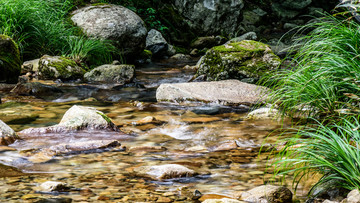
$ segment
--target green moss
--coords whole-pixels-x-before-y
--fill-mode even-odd
[[[53,59],[52,60],[52,56],[49,60],[46,57],[41,60],[48,60],[49,62],[47,65],[41,64],[41,66],[46,66],[50,68],[41,67],[42,68],[39,67],[44,78],[45,79],[58,79],[56,78],[65,79],[73,79],[82,78],[82,77],[85,72],[82,68],[78,68],[81,70],[79,71],[70,69],[69,71],[68,67],[78,67],[77,63],[71,59],[66,57],[61,57]],[[51,69],[51,67],[55,68],[56,70]]]
[[[174,47],[176,51],[176,53],[187,54],[190,52],[185,48],[176,46],[174,46]]]
[[[249,40],[243,40],[245,41],[230,43],[227,45],[225,45],[217,46],[213,48],[214,50],[222,53],[231,52],[245,52],[262,53],[265,51],[268,46],[260,42]]]
[[[153,54],[152,53],[150,50],[144,49],[146,50],[143,50],[142,54],[141,52],[141,58],[151,59]]]
[[[21,69],[21,65],[22,63],[20,57],[20,52],[18,46],[15,41],[8,36],[4,35],[0,35],[0,73],[1,71],[0,77],[0,81],[4,81],[8,83],[16,83],[20,74]]]

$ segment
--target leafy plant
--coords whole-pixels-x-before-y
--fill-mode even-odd
[[[293,47],[300,47],[296,54],[292,59],[292,67],[280,70],[275,74],[269,78],[265,84],[272,87],[273,91],[270,95],[269,100],[272,103],[278,104],[282,110],[292,116],[298,113],[306,113],[315,117],[320,117],[340,115],[345,112],[350,112],[350,103],[352,111],[360,108],[359,101],[356,95],[360,95],[359,81],[360,75],[360,62],[359,58],[360,50],[360,25],[353,21],[343,20],[332,16],[328,16],[311,23],[302,29],[315,29],[307,35],[299,38]],[[308,111],[301,111],[306,108]]]
[[[314,127],[307,127],[297,132],[297,136],[287,139],[287,145],[278,155],[276,161],[273,163],[276,168],[276,175],[294,175],[294,181],[296,188],[301,180],[314,174],[319,174],[323,177],[313,186],[312,190],[320,186],[326,187],[328,185],[339,187],[351,190],[354,189],[360,189],[360,135],[358,117],[352,117],[344,120],[339,124],[324,125],[319,123]]]

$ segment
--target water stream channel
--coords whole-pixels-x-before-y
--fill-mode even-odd
[[[69,142],[75,139],[93,140],[100,139],[108,139],[111,135],[99,133],[94,136],[72,134],[62,137],[39,137],[35,139],[18,141],[10,146],[18,151],[0,151],[0,163],[16,167],[29,174],[13,177],[0,177],[0,202],[36,201],[48,198],[71,198],[73,202],[97,202],[101,201],[118,202],[161,202],[184,201],[192,202],[191,196],[198,191],[204,194],[220,195],[234,197],[238,193],[275,180],[271,168],[266,168],[266,162],[271,159],[269,152],[259,152],[263,143],[268,148],[277,141],[277,130],[289,126],[289,122],[268,120],[264,121],[249,121],[244,119],[249,109],[244,106],[224,106],[217,104],[191,103],[181,104],[162,102],[156,102],[155,93],[157,87],[163,83],[187,82],[195,72],[190,69],[183,69],[184,65],[194,65],[195,61],[164,61],[150,64],[137,68],[135,83],[124,86],[63,83],[58,84],[51,81],[41,81],[62,89],[63,93],[40,98],[10,95],[5,91],[1,93],[3,102],[0,106],[0,119],[7,123],[17,132],[30,127],[41,127],[57,124],[68,109],[74,105],[92,106],[108,115],[117,126],[127,134],[116,139],[120,141],[121,147],[115,149],[76,154],[66,154],[44,162],[35,160],[30,160],[25,156],[28,150]],[[196,171],[199,175],[186,178],[154,180],[138,176],[134,169],[142,165],[180,164]],[[46,181],[59,181],[65,183],[71,188],[67,192],[43,193],[38,185]],[[155,117],[158,122],[139,124],[135,122],[149,116]],[[298,194],[302,195],[300,187]]]

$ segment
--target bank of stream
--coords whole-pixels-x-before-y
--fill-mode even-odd
[[[27,158],[26,151],[71,142],[76,139],[89,140],[101,140],[110,139],[106,133],[93,136],[70,134],[65,137],[39,137],[35,139],[18,141],[11,145],[17,151],[0,150],[0,163],[18,168],[25,173],[19,176],[0,178],[0,202],[16,202],[20,199],[34,202],[43,199],[56,198],[65,200],[69,198],[74,202],[95,202],[103,200],[113,202],[152,202],[195,201],[192,196],[200,193],[204,195],[235,197],[238,193],[272,181],[279,184],[272,174],[272,169],[266,167],[266,163],[272,158],[269,151],[277,141],[280,129],[289,127],[289,122],[272,120],[254,121],[244,119],[249,109],[245,106],[227,106],[192,102],[180,104],[161,102],[156,102],[155,93],[157,87],[163,83],[187,82],[195,72],[190,69],[183,69],[183,65],[194,65],[196,60],[183,62],[163,61],[137,68],[135,83],[123,86],[67,83],[59,84],[49,81],[41,81],[59,88],[64,92],[58,95],[48,95],[40,98],[12,95],[3,90],[0,118],[17,132],[32,127],[42,127],[57,124],[68,109],[74,105],[92,106],[106,114],[126,135],[116,138],[122,146],[112,149],[106,149],[77,154],[65,154],[45,161]],[[196,171],[200,175],[175,179],[155,180],[138,175],[133,169],[142,166],[163,164],[180,164]],[[58,181],[66,184],[71,188],[63,192],[42,192],[39,185],[46,181]],[[150,116],[157,120],[143,123],[136,122]],[[302,186],[298,190],[298,196],[302,196],[306,190]]]

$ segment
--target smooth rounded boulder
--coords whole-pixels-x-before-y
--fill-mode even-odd
[[[15,132],[15,131],[2,121],[0,119],[0,145],[7,145],[12,144],[15,140],[19,138]]]
[[[21,70],[21,65],[20,52],[17,44],[8,36],[4,35],[0,35],[0,82],[13,83],[17,83]]]
[[[267,74],[279,66],[281,61],[280,58],[273,53],[269,45],[264,44],[260,42],[249,40],[244,40],[240,42],[236,42],[214,47],[206,52],[205,56],[200,59],[199,66],[195,77],[203,76],[208,81],[214,81],[230,79],[237,79],[243,82],[251,83],[255,83],[263,76]]]
[[[147,33],[147,30],[143,21],[140,17],[130,10],[122,6],[107,4],[101,4],[97,5],[92,5],[73,11],[71,19],[74,24],[80,27],[87,36],[108,40],[112,40],[113,44],[126,56],[135,56],[143,51],[145,45],[145,41]]]

